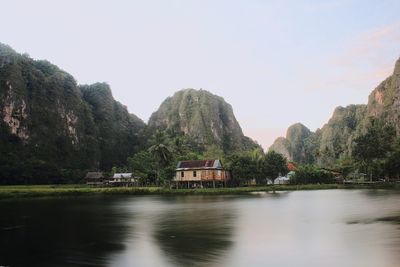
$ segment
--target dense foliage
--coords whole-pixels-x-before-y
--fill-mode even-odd
[[[258,150],[254,150],[253,153],[245,154],[234,154],[227,158],[227,167],[231,172],[233,179],[233,183],[237,185],[252,184],[254,181],[258,184],[267,184],[268,180],[273,180],[280,175],[286,175],[288,171],[286,158],[282,155],[273,151],[271,151],[264,155],[262,151]]]
[[[315,183],[325,184],[334,183],[334,181],[332,173],[321,169],[311,165],[304,165],[306,166],[301,166],[296,170],[295,175],[291,177],[290,182],[292,184],[317,184]]]
[[[397,177],[399,173],[398,167],[400,160],[397,156],[400,152],[398,145],[400,139],[396,140],[396,134],[395,129],[392,125],[388,125],[379,120],[372,119],[367,129],[366,133],[359,136],[354,140],[355,144],[353,154],[355,160],[361,169],[365,170],[365,173],[369,175],[370,179],[376,178],[374,179],[389,177]]]
[[[220,97],[203,90],[186,89],[178,92],[165,100],[151,117],[148,126],[136,116],[128,112],[127,108],[113,98],[111,90],[107,84],[78,85],[71,75],[46,61],[32,59],[27,55],[20,55],[6,45],[0,44],[0,110],[2,116],[0,122],[0,184],[33,183],[57,183],[80,182],[87,171],[101,170],[110,173],[118,171],[131,171],[140,177],[143,184],[168,184],[173,177],[176,164],[179,160],[202,159],[220,159],[233,175],[232,183],[237,185],[262,184],[288,172],[286,159],[305,165],[299,168],[291,183],[325,183],[333,181],[330,173],[318,167],[329,167],[347,178],[364,173],[372,180],[399,178],[400,166],[400,118],[400,60],[396,64],[395,72],[372,92],[368,105],[353,105],[337,108],[329,122],[316,132],[312,132],[300,123],[289,127],[286,138],[279,138],[265,155],[259,145],[244,135],[233,113],[232,107]]]
[[[76,82],[72,76],[46,61],[36,61],[25,55],[18,54],[9,47],[0,44],[0,109],[2,116],[0,123],[0,183],[54,183],[77,182],[83,177],[86,171],[99,169],[110,170],[113,165],[125,163],[128,156],[139,150],[142,138],[141,133],[145,124],[129,113],[126,108],[114,100],[107,84],[97,84],[89,86],[78,86]]]

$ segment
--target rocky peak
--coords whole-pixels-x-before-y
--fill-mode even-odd
[[[396,62],[393,74],[397,76],[400,76],[400,57]]]
[[[227,152],[231,151],[244,149],[248,143],[244,136],[241,128],[234,115],[232,106],[226,102],[222,97],[215,95],[205,90],[185,89],[175,93],[172,97],[168,97],[161,105],[157,111],[153,113],[149,120],[149,127],[165,129],[172,132],[189,136],[197,143],[206,146],[216,145]]]

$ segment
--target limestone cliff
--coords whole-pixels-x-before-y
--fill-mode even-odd
[[[301,163],[313,163],[325,166],[333,166],[338,159],[342,157],[351,156],[353,145],[353,141],[359,134],[364,132],[369,122],[369,117],[377,118],[388,124],[395,126],[398,134],[400,134],[400,59],[397,61],[392,75],[385,80],[370,94],[367,105],[350,105],[346,107],[340,107],[336,108],[330,120],[320,129],[313,133],[302,135],[294,134],[297,138],[293,139],[293,135],[285,138],[278,138],[270,149],[286,155],[288,159]],[[287,130],[290,134],[293,125]]]
[[[233,151],[248,150],[259,146],[251,140],[244,136],[241,128],[234,115],[231,105],[225,102],[223,98],[212,94],[205,90],[186,89],[176,92],[172,97],[168,97],[161,105],[157,111],[153,113],[149,120],[149,127],[152,128],[164,129],[175,134],[182,134],[188,136],[195,142],[200,145],[205,147],[215,145],[228,153]]]
[[[114,100],[109,89],[107,85],[78,86],[74,78],[69,74],[48,62],[41,60],[33,60],[29,56],[18,54],[8,46],[0,43],[0,179],[37,179],[38,183],[62,177],[66,172],[98,168],[109,168],[113,165],[125,161],[127,157],[135,148],[140,130],[145,126],[143,122],[129,114],[126,108]],[[117,144],[122,148],[115,153],[109,153],[104,143]],[[109,131],[108,140],[104,141],[105,136],[104,131]],[[104,88],[108,89],[107,95],[101,93]]]

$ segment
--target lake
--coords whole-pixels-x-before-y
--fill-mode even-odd
[[[111,266],[115,267],[130,266],[242,266],[250,267],[265,266],[307,266],[400,267],[400,192],[388,190],[320,190],[267,193],[258,193],[236,196],[132,196],[25,199],[0,201],[0,266]]]

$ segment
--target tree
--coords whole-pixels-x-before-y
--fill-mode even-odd
[[[371,119],[370,124],[365,134],[361,135],[354,140],[355,144],[353,152],[353,156],[360,165],[364,167],[366,171],[370,176],[370,180],[372,180],[372,176],[375,168],[375,172],[379,168],[380,162],[388,157],[390,153],[393,149],[393,143],[395,136],[395,128],[390,125],[386,125],[381,121],[377,119]]]
[[[233,180],[234,183],[238,185],[245,183],[251,180],[256,178],[255,175],[255,171],[257,167],[255,162],[251,157],[247,155],[233,154],[227,158],[227,166],[228,168],[231,172]]]
[[[156,161],[157,169],[156,176],[157,182],[159,184],[161,176],[160,178],[161,171],[162,171],[172,162],[173,158],[173,153],[170,145],[166,136],[163,132],[159,131],[158,130],[155,134],[153,139],[151,143],[153,144],[148,150],[149,153],[153,156]]]
[[[333,176],[330,172],[323,170],[320,169],[312,165],[306,165],[304,166],[300,166],[296,171],[293,177],[291,177],[290,182],[292,184],[308,184],[323,183],[325,184],[334,182],[333,181]]]
[[[400,137],[395,143],[393,151],[389,157],[387,159],[385,163],[386,167],[386,170],[389,177],[399,179],[400,177]]]
[[[335,168],[336,169],[341,173],[345,179],[351,172],[355,170],[355,167],[356,165],[354,161],[351,157],[347,156],[341,156],[337,161]]]
[[[147,184],[151,184],[155,182],[156,172],[153,167],[157,164],[154,158],[148,151],[144,150],[137,153],[127,159],[127,163],[129,171],[133,172],[136,176],[140,177],[141,183]]]
[[[281,154],[271,150],[265,156],[263,161],[262,170],[263,176],[268,178],[272,180],[272,181],[280,175],[285,175],[288,171],[286,158]]]

